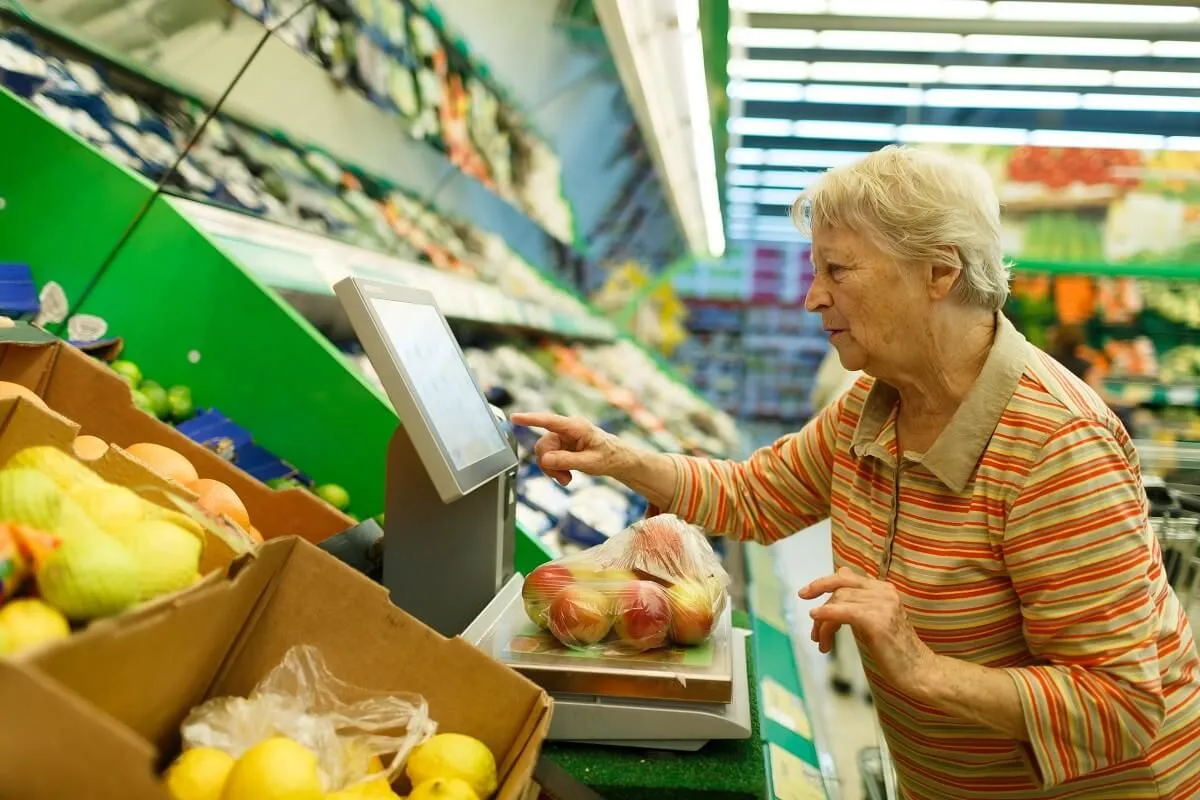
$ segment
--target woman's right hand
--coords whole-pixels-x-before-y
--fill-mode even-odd
[[[546,413],[516,413],[510,416],[512,423],[546,430],[535,446],[534,453],[538,464],[544,473],[564,486],[570,482],[572,469],[591,475],[621,478],[621,469],[629,459],[629,448],[616,437],[602,430],[583,419]]]

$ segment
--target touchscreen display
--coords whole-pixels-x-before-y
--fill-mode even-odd
[[[371,302],[386,337],[396,353],[418,402],[453,467],[460,470],[508,447],[495,422],[491,411],[478,390],[455,343],[436,309],[428,305],[373,298]]]

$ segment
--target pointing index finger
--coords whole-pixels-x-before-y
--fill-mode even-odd
[[[560,415],[549,413],[514,413],[510,418],[513,423],[529,427],[541,428],[556,433],[564,434],[571,431],[571,419]]]

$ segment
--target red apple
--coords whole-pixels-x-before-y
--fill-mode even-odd
[[[686,524],[674,516],[660,515],[640,521],[632,528],[628,554],[630,566],[664,579],[678,578],[690,574],[692,567],[684,538],[687,531]]]
[[[615,630],[623,645],[635,650],[642,651],[660,647],[666,642],[671,626],[671,613],[667,592],[659,585],[649,581],[634,581],[622,588],[616,597],[614,609]]]
[[[675,585],[667,591],[671,612],[670,639],[677,644],[687,646],[699,645],[710,637],[715,623],[715,599],[711,587],[704,582],[693,580],[685,580]]]
[[[613,625],[612,604],[610,597],[600,590],[583,584],[573,584],[561,590],[548,606],[548,626],[551,633],[563,644],[573,647],[583,647],[600,642],[608,635]]]
[[[565,588],[574,583],[574,577],[570,569],[559,564],[552,563],[539,566],[525,579],[522,591],[523,604],[529,619],[542,628],[548,628],[547,611],[552,600]]]

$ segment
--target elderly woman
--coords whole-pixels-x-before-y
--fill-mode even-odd
[[[545,415],[514,416],[514,421],[548,430],[535,450],[545,471],[565,483],[573,470],[614,477],[647,497],[655,506],[717,532],[768,544],[830,516],[837,572],[802,589],[802,597],[828,599],[813,612],[813,638],[826,647],[841,625],[853,628],[905,799],[1181,800],[1200,797],[1200,660],[1182,607],[1166,580],[1159,548],[1150,530],[1136,452],[1121,424],[1086,385],[1024,339],[999,312],[1008,293],[997,196],[982,169],[927,151],[887,148],[824,175],[796,204],[795,217],[812,234],[815,277],[805,307],[820,316],[845,367],[866,376],[807,425],[739,463],[639,452],[582,420]]]

